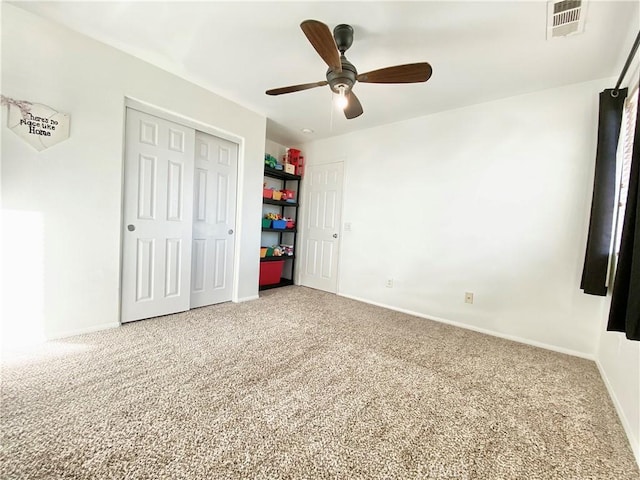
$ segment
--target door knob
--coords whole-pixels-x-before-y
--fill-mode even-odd
[[[334,233],[333,236],[333,238],[338,238],[338,234],[336,233]]]
[[[127,227],[128,231],[135,231],[135,225],[131,224],[130,223]]]
[[[229,229],[228,232],[229,235],[231,235],[235,232],[234,231],[233,229]]]

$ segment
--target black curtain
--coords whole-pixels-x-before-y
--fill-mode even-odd
[[[640,107],[637,111],[627,201],[621,240],[620,251],[612,295],[612,300],[607,330],[625,332],[627,338],[633,340],[640,340],[640,190],[639,186],[640,180]]]
[[[603,296],[607,294],[606,279],[609,260],[616,189],[616,152],[620,133],[624,100],[627,94],[627,89],[607,89],[600,93],[600,103],[595,173],[590,222],[581,285],[584,293]]]

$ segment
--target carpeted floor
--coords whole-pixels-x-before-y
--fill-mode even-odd
[[[49,343],[32,353],[3,360],[1,417],[2,439],[0,474],[2,479],[119,479],[314,478],[551,479],[636,479],[640,477],[630,447],[594,363],[402,314],[301,287],[289,287],[262,293],[260,300],[239,304],[225,304],[131,324],[115,329]]]

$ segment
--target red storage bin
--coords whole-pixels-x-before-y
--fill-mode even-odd
[[[300,157],[301,151],[297,149],[289,148],[287,151],[287,163],[293,164],[294,165],[298,165],[298,162]]]
[[[282,272],[284,264],[284,260],[279,261],[260,262],[259,286],[270,285],[278,283],[281,281]]]
[[[303,176],[304,172],[304,157],[302,156],[300,156],[298,160],[298,162],[296,166],[296,175]]]
[[[293,200],[295,196],[295,192],[291,190],[285,189],[281,191],[282,193],[282,200],[288,201],[289,200]]]

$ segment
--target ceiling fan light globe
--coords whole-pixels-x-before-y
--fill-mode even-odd
[[[338,95],[336,99],[336,104],[339,108],[343,110],[347,107],[348,103],[348,100],[346,96],[346,88],[348,88],[344,85],[339,85],[338,88]]]

